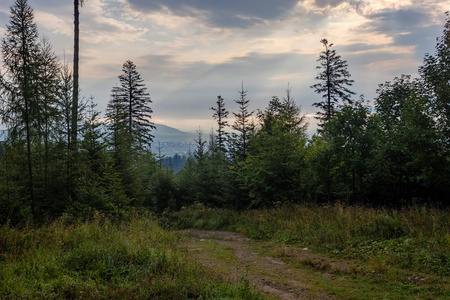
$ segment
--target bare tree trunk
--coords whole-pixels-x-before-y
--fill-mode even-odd
[[[71,141],[72,151],[77,151],[77,128],[78,116],[79,84],[79,4],[79,0],[74,0],[74,44],[73,77],[73,92],[72,113],[71,124],[72,122],[71,135]]]
[[[31,144],[31,138],[29,114],[29,103],[28,99],[25,99],[25,106],[26,114],[25,118],[26,126],[26,131],[27,153],[28,175],[28,184],[30,201],[32,217],[34,218],[35,214],[35,202],[34,189],[33,170],[32,165]]]

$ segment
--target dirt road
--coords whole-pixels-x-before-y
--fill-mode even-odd
[[[233,281],[248,280],[250,284],[263,293],[276,299],[336,299],[332,296],[318,290],[311,282],[312,278],[311,273],[307,269],[294,267],[277,258],[262,255],[259,247],[260,243],[235,233],[227,232],[192,230],[180,231],[190,237],[185,245],[194,258],[221,278]],[[282,257],[288,255],[315,263],[323,263],[322,258],[305,248],[301,249],[281,248],[277,251],[286,251],[292,253],[283,253]],[[336,263],[335,267],[344,268],[349,267]],[[333,267],[333,263],[327,263],[327,268]]]

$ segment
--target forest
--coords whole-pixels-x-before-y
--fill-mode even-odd
[[[442,36],[438,38],[434,53],[425,55],[419,78],[403,75],[380,84],[375,99],[356,98],[351,89],[353,82],[346,62],[327,39],[322,39],[323,51],[318,54],[316,84],[310,87],[317,93],[316,107],[320,125],[313,137],[306,134],[307,124],[298,104],[294,100],[288,87],[285,95],[269,97],[267,107],[254,111],[249,110],[249,96],[242,83],[235,101],[240,110],[230,114],[222,97],[212,102],[211,114],[217,123],[217,130],[206,137],[200,130],[195,141],[196,147],[182,169],[175,173],[160,166],[162,158],[150,151],[153,135],[151,100],[137,66],[130,60],[125,62],[118,78],[121,85],[112,88],[109,102],[104,116],[96,108],[95,99],[78,101],[78,70],[72,70],[57,58],[48,40],[39,36],[32,9],[25,0],[17,0],[11,10],[10,21],[1,43],[3,66],[0,81],[1,100],[0,121],[7,135],[0,145],[0,223],[18,224],[27,220],[50,220],[64,213],[76,216],[88,216],[97,211],[113,214],[130,207],[145,207],[158,213],[199,203],[209,207],[240,209],[271,207],[283,204],[320,203],[342,202],[351,205],[402,207],[413,204],[447,205],[450,185],[450,70],[450,17],[445,23]]]

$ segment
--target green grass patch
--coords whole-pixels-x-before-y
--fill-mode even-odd
[[[6,226],[0,227],[0,298],[33,299],[39,298],[52,299],[235,299],[263,299],[255,292],[244,282],[233,284],[221,282],[193,261],[179,245],[180,241],[178,235],[162,230],[151,216],[135,216],[127,221],[113,221],[102,215],[96,215],[92,220],[84,222],[72,222],[63,217],[46,227],[17,229]]]
[[[406,290],[405,295],[414,296],[415,291],[429,288],[434,296],[449,295],[450,261],[450,209],[436,209],[424,206],[417,206],[400,209],[380,209],[337,204],[325,206],[316,205],[306,206],[300,205],[238,212],[221,209],[210,209],[200,205],[186,208],[181,211],[161,216],[161,223],[170,228],[189,228],[236,231],[254,239],[265,240],[275,244],[302,246],[332,257],[357,260],[365,266],[358,276],[372,281],[379,277],[383,282],[393,284],[392,288]],[[432,285],[428,287],[422,286],[415,288],[416,282],[423,277]],[[418,280],[409,280],[414,274],[418,274]],[[412,287],[407,286],[412,281]]]

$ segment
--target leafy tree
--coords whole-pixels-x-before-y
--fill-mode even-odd
[[[441,168],[445,165],[440,154],[435,128],[435,122],[430,113],[430,100],[424,91],[421,83],[416,80],[411,80],[409,76],[403,76],[381,85],[378,90],[378,96],[375,101],[376,115],[378,119],[380,131],[378,134],[373,161],[370,167],[373,175],[371,184],[373,189],[377,191],[378,198],[395,203],[400,200],[408,201],[413,198],[430,198],[436,189],[437,174],[442,172]]]
[[[325,166],[331,164],[331,168],[328,168],[327,172],[332,172],[335,174],[322,174],[324,178],[330,178],[334,177],[338,179],[340,185],[334,187],[334,195],[329,194],[327,197],[328,202],[335,195],[340,200],[347,200],[351,205],[356,201],[360,202],[366,199],[365,178],[368,172],[367,168],[370,157],[373,144],[373,137],[371,133],[372,123],[369,117],[369,107],[365,106],[362,100],[354,103],[354,105],[345,105],[340,112],[336,113],[334,117],[325,124],[323,130],[323,135],[329,144],[327,150],[331,153],[328,156],[328,162],[323,162]],[[332,191],[328,189],[328,194]]]
[[[221,151],[225,151],[225,143],[227,140],[227,132],[226,134],[225,129],[228,125],[228,121],[227,123],[226,119],[228,116],[229,112],[225,109],[225,105],[224,100],[220,95],[218,96],[217,97],[217,107],[211,107],[210,109],[214,111],[213,117],[216,121],[217,119],[218,129],[216,130],[217,134],[216,138],[217,142],[218,148]]]
[[[437,41],[435,53],[434,55],[426,54],[424,61],[424,65],[419,69],[421,76],[424,81],[432,99],[433,99],[432,106],[434,114],[438,123],[438,128],[442,135],[441,143],[446,149],[446,151],[450,152],[450,73],[450,13],[446,11],[446,22],[444,27],[443,34]]]
[[[319,82],[311,86],[317,94],[322,95],[323,101],[314,103],[313,106],[320,108],[322,110],[317,113],[322,124],[327,122],[334,114],[338,109],[337,105],[341,99],[345,103],[352,103],[351,97],[354,93],[346,86],[352,86],[354,80],[349,79],[351,76],[348,70],[347,71],[348,66],[346,61],[341,59],[341,56],[336,54],[336,50],[332,50],[331,48],[334,44],[329,44],[327,39],[322,39],[321,42],[325,48],[317,60],[319,64],[316,68],[322,71],[314,78],[319,81]]]

